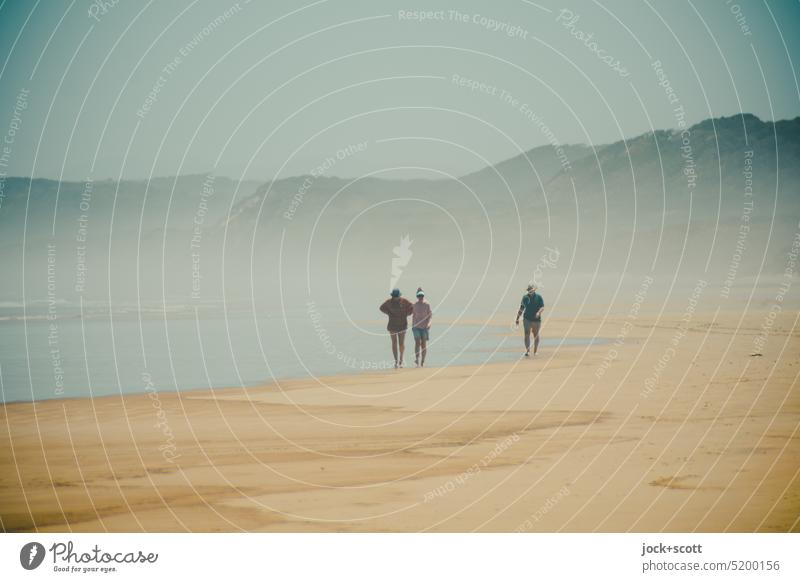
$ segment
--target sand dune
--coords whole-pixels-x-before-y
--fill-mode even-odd
[[[751,313],[739,324],[739,314],[696,314],[685,334],[673,344],[680,314],[638,317],[622,343],[548,349],[532,360],[467,367],[435,368],[283,382],[254,389],[203,391],[10,404],[0,410],[0,517],[5,531],[423,531],[800,531],[800,390],[800,337],[793,323],[798,314],[783,312],[761,351],[753,348],[765,313]],[[551,337],[619,337],[623,319],[547,320],[543,332]],[[666,352],[671,359],[648,385]],[[516,346],[520,338],[510,337],[503,347]]]

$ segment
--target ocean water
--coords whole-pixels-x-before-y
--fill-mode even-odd
[[[377,319],[352,320],[335,311],[299,309],[280,315],[225,312],[220,309],[135,310],[129,308],[78,310],[72,306],[60,306],[56,317],[48,319],[46,306],[28,306],[23,319],[17,306],[0,308],[0,401],[7,402],[136,393],[144,392],[150,386],[160,391],[257,385],[277,379],[357,373],[394,367],[385,323]],[[508,337],[510,327],[433,323],[426,365],[432,367],[510,361],[522,355],[521,335]],[[591,344],[591,338],[551,338],[543,336],[542,347]],[[413,366],[413,337],[409,329],[406,339],[406,366]]]

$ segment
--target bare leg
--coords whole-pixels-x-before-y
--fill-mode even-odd
[[[399,364],[401,368],[403,364],[404,352],[405,348],[404,344],[405,336],[405,330],[397,334],[399,344]]]
[[[421,366],[424,366],[427,350],[427,340],[421,338],[420,342],[421,346],[420,345],[421,361]]]
[[[532,326],[528,324],[526,319],[524,326],[524,340],[526,351],[526,355],[530,350],[530,335]]]
[[[418,366],[419,365],[420,355],[420,349],[422,340],[415,338],[415,362]],[[423,356],[423,360],[424,362],[424,358]]]
[[[391,331],[390,333],[392,348],[393,358],[394,356],[395,368],[398,364],[398,345],[397,334]]]

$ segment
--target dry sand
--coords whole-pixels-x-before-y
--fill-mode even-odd
[[[0,410],[0,517],[5,531],[421,531],[798,531],[800,510],[800,337],[796,325],[798,313],[783,311],[759,357],[751,356],[765,313],[749,313],[740,324],[739,313],[695,314],[685,335],[678,328],[680,314],[638,317],[621,346],[609,344],[544,350],[536,359],[471,367],[435,368],[293,381],[257,388],[158,394],[158,401],[147,395],[10,404]],[[550,337],[618,337],[626,320],[624,316],[611,319],[548,320],[542,331]],[[660,358],[671,357],[650,394],[644,385]],[[176,459],[169,461],[158,448],[170,444],[164,426],[173,433]],[[162,406],[164,424],[159,428],[156,404]]]

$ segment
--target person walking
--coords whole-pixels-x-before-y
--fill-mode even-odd
[[[425,299],[425,293],[420,286],[416,292],[417,302],[413,304],[412,323],[412,331],[415,342],[415,364],[419,367],[424,367],[425,360],[427,352],[427,343],[429,339],[429,332],[431,324],[432,312],[431,306]]]
[[[393,289],[390,298],[385,301],[380,307],[380,311],[388,315],[387,329],[390,335],[392,347],[392,351],[396,368],[403,368],[404,346],[404,342],[408,324],[407,317],[413,313],[413,306],[411,302],[402,297],[399,289]]]
[[[534,338],[533,354],[536,355],[538,348],[540,337],[541,317],[544,307],[544,302],[542,296],[536,293],[537,286],[532,283],[527,286],[527,292],[523,297],[516,318],[516,325],[519,325],[520,316],[523,315],[524,340],[526,351],[524,357],[530,357],[530,336],[532,331]]]

